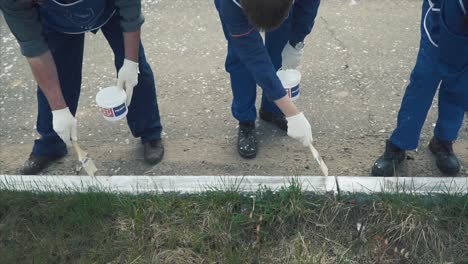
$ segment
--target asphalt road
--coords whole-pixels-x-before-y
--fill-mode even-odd
[[[321,175],[308,150],[268,124],[258,121],[259,155],[255,160],[243,160],[238,156],[235,148],[237,131],[237,124],[230,112],[231,95],[229,77],[224,70],[226,44],[215,8],[212,0],[161,0],[144,2],[145,23],[143,29],[143,40],[148,59],[156,76],[158,99],[164,127],[164,139],[167,155],[162,163],[154,167],[144,164],[141,143],[130,134],[125,121],[111,123],[104,120],[97,111],[94,98],[99,88],[115,84],[116,72],[113,65],[113,55],[102,34],[87,34],[81,98],[78,114],[80,145],[89,152],[99,166],[99,175]],[[396,125],[396,118],[403,93],[418,50],[421,0],[322,0],[314,31],[307,39],[301,72],[303,77],[301,96],[298,104],[311,122],[317,147],[328,164],[331,175],[368,175],[373,162],[383,151],[385,140]],[[35,131],[36,103],[36,88],[29,69],[3,19],[0,20],[0,174],[14,174],[28,156],[34,140],[38,135]],[[437,100],[435,100],[422,133],[419,150],[410,152],[410,158],[397,174],[408,176],[440,176],[427,147],[437,115]],[[71,154],[47,170],[43,174],[77,174],[76,154]],[[464,125],[454,149],[465,166],[468,161],[468,132]],[[467,169],[463,168],[462,174],[467,175]]]

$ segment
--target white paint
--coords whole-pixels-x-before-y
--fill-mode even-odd
[[[83,176],[50,176],[46,175],[36,176],[6,175],[0,175],[0,189],[31,191],[64,191],[69,190],[79,192],[86,192],[91,189],[105,192],[132,193],[164,192],[173,191],[184,193],[197,193],[209,190],[232,190],[244,192],[253,192],[258,190],[261,185],[277,191],[281,187],[289,186],[292,181],[296,180],[301,183],[303,191],[324,192],[361,192],[366,193],[381,192],[430,193],[468,193],[468,177],[459,177],[455,178],[447,177],[394,177],[390,178],[374,177],[353,177],[343,176],[335,177],[313,176],[300,176],[296,177],[288,176],[99,176],[95,177]]]

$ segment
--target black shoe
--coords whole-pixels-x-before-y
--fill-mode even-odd
[[[53,163],[61,158],[60,156],[44,156],[31,153],[28,159],[19,171],[20,175],[36,175],[38,174]]]
[[[159,163],[162,159],[164,155],[164,147],[161,139],[155,139],[157,140],[152,140],[147,142],[143,144],[144,146],[144,157],[145,161],[151,165],[155,165]]]
[[[388,139],[386,142],[386,147],[385,151],[382,156],[377,159],[372,168],[372,176],[386,176],[384,177],[394,176],[396,171],[399,166],[404,160],[406,156],[406,152],[396,146]]]
[[[238,139],[238,143],[237,145],[240,156],[244,158],[250,159],[255,157],[257,153],[257,142],[255,136],[255,123],[239,123]]]
[[[430,151],[435,155],[436,160],[436,164],[440,171],[448,175],[455,175],[459,173],[460,169],[460,163],[453,151],[453,146],[451,141],[443,141],[436,139],[438,138],[433,137],[430,142],[429,147]]]
[[[287,121],[284,115],[280,114],[270,113],[272,112],[266,112],[261,109],[260,108],[259,114],[261,119],[267,122],[271,122],[272,123],[282,130],[285,131],[287,131],[288,127],[287,125]]]

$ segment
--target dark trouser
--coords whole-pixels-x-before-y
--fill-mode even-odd
[[[162,126],[160,120],[159,111],[156,96],[156,91],[153,73],[146,59],[142,44],[140,43],[138,84],[134,89],[132,100],[127,117],[127,121],[133,136],[140,137],[143,143],[152,140],[161,138]],[[66,34],[52,31],[45,33],[49,47],[56,64],[60,83],[65,100],[71,112],[74,116],[77,110],[80,93],[82,76],[82,68],[84,44],[84,34]],[[38,87],[37,98],[38,96],[38,104],[37,130],[42,137],[34,142],[33,154],[48,156],[62,156],[67,153],[67,149],[64,143],[53,130],[52,123],[52,115],[50,107],[46,98]],[[115,66],[118,72],[123,63],[125,53],[123,36],[118,15],[113,15],[115,16],[100,29],[103,33],[114,53]]]
[[[222,24],[223,30],[228,43],[228,51],[225,65],[226,71],[230,73],[231,85],[232,86],[233,98],[231,110],[234,117],[240,122],[255,122],[257,116],[255,104],[257,93],[257,84],[252,74],[241,61],[235,51],[230,44],[231,38],[223,22]],[[275,30],[265,34],[265,45],[275,69],[278,70],[282,64],[282,52],[284,47],[288,41],[291,33],[292,28],[291,15],[280,27]],[[281,111],[273,101],[269,100],[264,92],[262,96],[261,109],[264,111],[282,115]]]
[[[466,66],[468,53],[466,49],[468,45],[468,39],[461,38],[457,39],[447,37],[446,28],[442,28],[441,12],[436,8],[431,8],[429,1],[425,0],[423,5],[420,48],[416,64],[411,75],[410,82],[404,95],[398,117],[398,124],[391,137],[392,143],[402,149],[409,150],[417,148],[421,131],[435,94],[439,86],[439,98],[438,119],[433,133],[439,140],[450,141],[456,140],[464,117],[464,111],[468,101],[468,71],[462,67],[454,71],[449,69],[449,65],[443,63],[442,58],[450,58],[450,63],[460,62]],[[442,14],[447,12],[452,15],[445,19],[459,19],[449,5],[442,5]],[[461,46],[465,47],[464,51],[456,48],[446,48],[447,45]],[[444,0],[436,0],[435,4],[443,4]],[[454,4],[456,1],[448,0],[447,3]]]

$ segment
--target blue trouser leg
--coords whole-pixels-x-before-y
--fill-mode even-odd
[[[466,101],[467,96],[463,89],[468,89],[468,85],[467,78],[465,78],[464,85],[458,85],[454,87],[442,86],[439,92],[439,114],[435,129],[434,130],[434,135],[439,139],[446,141],[453,141],[457,139],[459,131],[462,125],[464,117],[464,105]]]
[[[72,35],[49,31],[45,33],[49,47],[55,62],[63,95],[68,106],[72,114],[75,115],[77,109],[81,85],[81,78],[84,43],[84,34],[80,34]],[[64,143],[53,130],[51,109],[45,96],[38,87],[37,95],[38,103],[37,130],[42,138],[36,140],[32,151],[34,154],[46,156],[62,156],[67,154],[67,149]]]
[[[230,74],[231,86],[233,94],[233,99],[231,109],[233,116],[240,122],[255,122],[257,116],[255,103],[257,94],[257,85],[255,80],[239,59],[233,50],[228,44],[228,53],[226,61],[226,69]]]
[[[451,37],[442,27],[440,12],[434,11],[428,11],[430,7],[428,1],[424,1],[423,10],[423,16],[421,28],[421,43],[416,65],[411,76],[410,83],[405,93],[398,118],[398,124],[390,139],[393,143],[403,149],[413,149],[417,147],[421,130],[439,83],[441,83],[439,91],[439,114],[434,134],[437,138],[447,141],[452,141],[456,139],[464,117],[464,107],[467,103],[468,71],[464,69],[455,69],[466,64],[468,41]],[[441,12],[449,12],[445,19],[458,19],[455,12],[447,11],[445,5]],[[456,3],[449,1],[438,1],[435,3]],[[443,63],[444,58],[448,58],[447,63]],[[433,45],[438,43],[438,48]],[[428,29],[426,33],[425,25]]]
[[[257,116],[255,104],[256,98],[256,90],[257,84],[251,73],[247,69],[238,56],[230,44],[230,37],[222,21],[223,30],[228,43],[228,50],[225,65],[226,71],[230,74],[232,93],[233,91],[233,99],[231,109],[233,116],[240,122],[255,122]]]
[[[442,15],[440,23],[441,25],[441,35],[439,44],[440,52],[440,70],[443,75],[443,84],[446,84],[439,90],[439,114],[436,126],[434,130],[434,135],[438,138],[445,141],[451,141],[456,140],[463,121],[465,106],[468,101],[468,25],[464,24],[465,16],[460,5],[460,1],[455,1],[445,0],[442,6]]]
[[[420,48],[415,66],[411,74],[409,86],[406,89],[398,116],[397,128],[394,131],[390,139],[392,143],[401,148],[408,150],[417,148],[421,131],[439,84],[442,78],[438,68],[438,50],[430,41],[425,31],[423,23],[421,26],[421,35]],[[428,16],[428,27],[430,32],[438,30],[437,24],[439,13],[431,12]],[[425,0],[423,6],[423,21],[429,7],[427,0]],[[432,37],[434,39],[435,33]]]
[[[282,66],[282,52],[290,37],[292,29],[292,15],[290,14],[280,27],[272,31],[265,34],[265,44],[268,51],[273,64],[276,70],[279,70]],[[279,109],[273,101],[269,100],[265,93],[262,94],[262,100],[261,109],[267,112],[271,112],[277,114],[282,114],[281,110]]]
[[[411,74],[410,82],[405,92],[398,116],[397,126],[390,138],[393,144],[403,149],[409,150],[417,148],[421,131],[431,105],[438,86],[440,82],[440,76],[437,71],[434,57],[431,57],[427,50],[421,49],[419,53],[416,65]],[[426,46],[432,44],[428,43],[425,43]]]
[[[143,143],[156,139],[160,139],[162,131],[156,93],[156,88],[153,73],[146,59],[144,49],[140,41],[139,64],[139,69],[140,73],[138,77],[138,84],[134,89],[132,99],[127,116],[127,121],[133,136],[140,137]],[[117,71],[122,67],[125,56],[123,33],[120,24],[118,15],[116,15],[100,29],[103,33],[114,53],[114,60]]]

